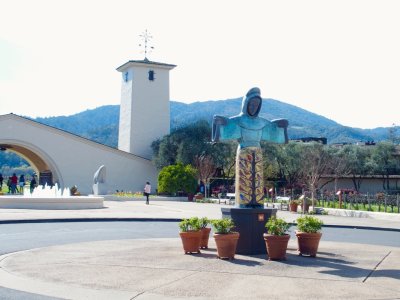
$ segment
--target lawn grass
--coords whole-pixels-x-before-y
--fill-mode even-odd
[[[356,203],[342,202],[342,209],[356,210],[361,211],[381,212],[385,212],[385,208],[384,204],[378,205],[380,204],[372,203],[371,204],[365,203]],[[318,207],[339,209],[339,201],[324,201],[320,200],[316,202]],[[395,205],[387,205],[386,208],[386,212],[389,213],[399,213],[399,207]]]
[[[341,209],[344,209],[360,211],[383,212],[385,212],[385,207],[384,203],[380,204],[375,203],[371,202],[370,204],[366,203],[352,203],[348,201],[343,201]],[[317,207],[325,208],[329,208],[340,209],[338,200],[329,201],[325,200],[315,200]],[[386,213],[400,213],[400,209],[396,202],[392,205],[387,204],[386,209]],[[272,199],[266,198],[265,203],[273,203]],[[274,203],[286,203],[287,201],[278,200]]]

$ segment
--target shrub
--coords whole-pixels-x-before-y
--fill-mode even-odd
[[[224,234],[230,233],[234,227],[235,226],[233,220],[229,218],[225,218],[221,219],[216,219],[211,221],[212,226],[214,227],[215,233]]]
[[[185,166],[179,163],[180,164],[172,165],[163,168],[160,172],[158,178],[158,191],[161,193],[168,193],[173,194],[179,191],[183,191],[187,193],[194,193],[196,189],[197,185],[196,176],[196,171],[193,167],[189,165]]]
[[[284,220],[280,218],[276,218],[275,216],[270,217],[270,218],[265,225],[265,226],[267,229],[269,234],[281,236],[287,234],[287,230],[289,229],[290,225]]]
[[[297,219],[297,227],[299,231],[307,233],[315,233],[320,231],[322,227],[323,223],[322,220],[312,216],[304,216]]]
[[[202,228],[206,228],[211,222],[211,220],[210,220],[206,217],[201,218],[199,219],[200,227]]]
[[[194,217],[187,219],[183,219],[178,225],[181,231],[182,232],[195,231],[199,231],[201,227],[200,221],[198,217]]]

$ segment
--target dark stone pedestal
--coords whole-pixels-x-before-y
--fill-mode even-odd
[[[236,253],[241,254],[253,255],[256,254],[266,254],[266,248],[263,235],[266,231],[265,224],[271,216],[276,216],[277,208],[221,208],[223,218],[232,218],[235,224],[235,231],[239,232],[240,236],[238,241]]]

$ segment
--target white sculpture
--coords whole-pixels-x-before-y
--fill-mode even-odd
[[[102,166],[100,166],[98,170],[95,172],[93,180],[94,181],[93,188],[93,194],[96,195],[103,195],[107,194],[107,186],[105,182],[106,180],[106,168],[103,164]]]

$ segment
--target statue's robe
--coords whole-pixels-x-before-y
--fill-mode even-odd
[[[213,127],[213,141],[224,140],[237,140],[239,144],[237,149],[236,160],[235,197],[235,204],[239,207],[263,207],[264,195],[263,164],[263,160],[260,142],[261,140],[279,143],[283,143],[287,142],[287,138],[286,127],[280,127],[278,123],[282,120],[269,121],[258,116],[261,108],[262,101],[257,88],[252,88],[243,99],[242,104],[242,111],[239,115],[228,118],[221,116],[214,116]],[[250,114],[248,108],[249,102],[253,97],[257,97],[261,100],[259,106],[255,111],[253,115]]]

